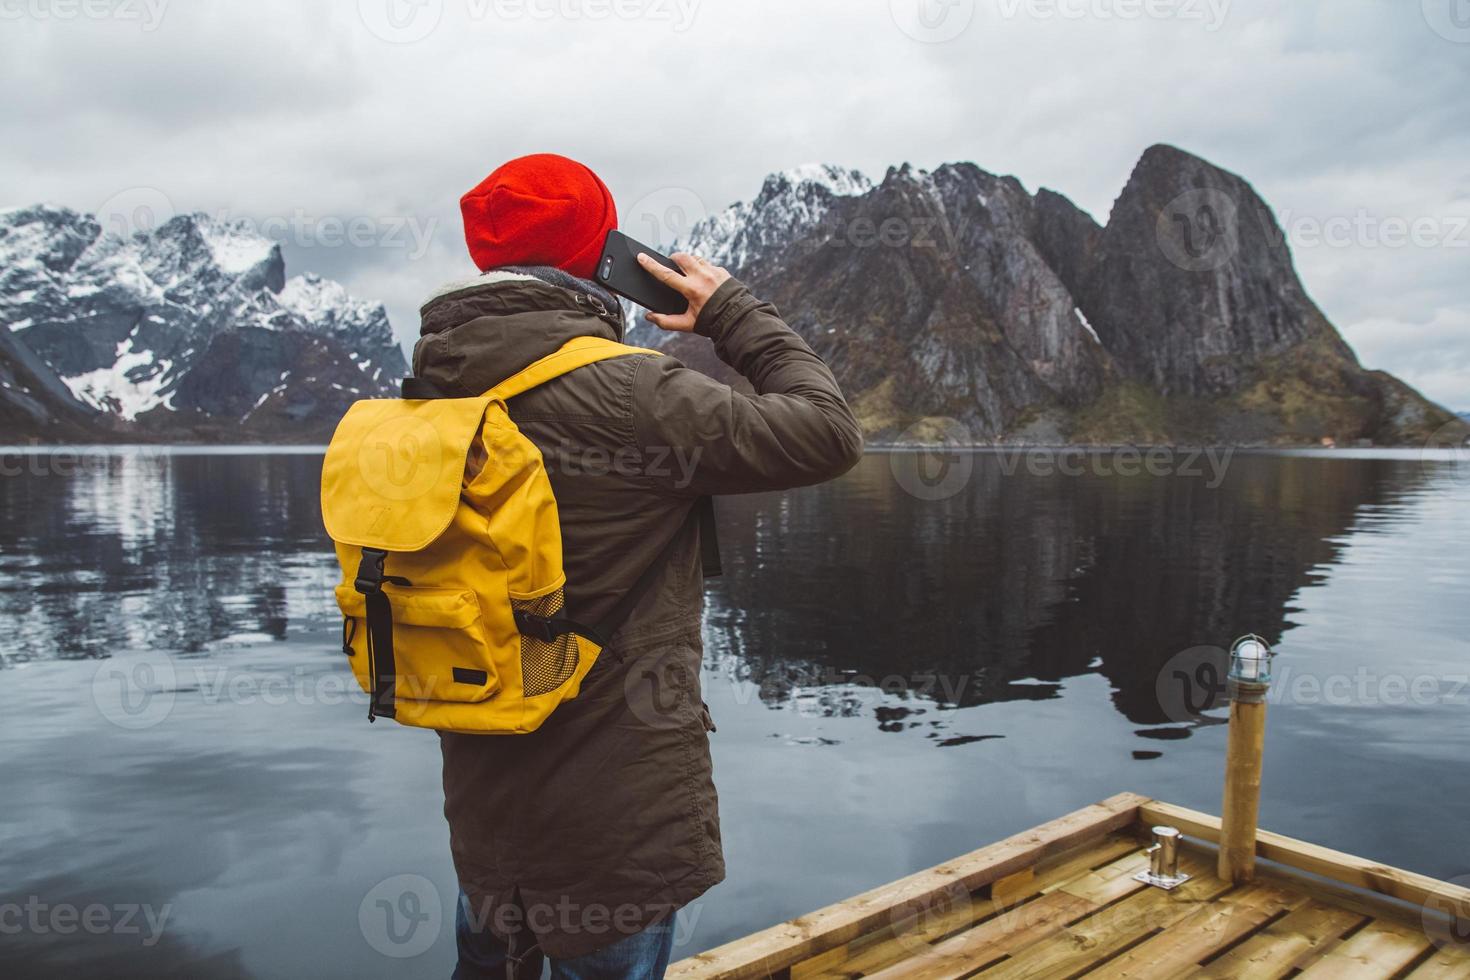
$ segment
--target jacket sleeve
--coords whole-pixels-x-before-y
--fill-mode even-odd
[[[743,394],[668,357],[651,357],[640,364],[634,381],[633,414],[635,436],[647,460],[672,460],[672,464],[648,469],[665,490],[691,496],[769,491],[821,483],[849,471],[863,454],[861,431],[826,363],[779,317],[774,307],[757,299],[745,286],[732,279],[719,288],[701,312],[695,331],[712,339],[719,357],[751,382],[756,394]]]

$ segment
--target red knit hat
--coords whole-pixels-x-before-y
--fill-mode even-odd
[[[594,275],[607,232],[618,226],[615,204],[606,186],[588,167],[556,154],[536,154],[515,159],[501,166],[460,199],[465,235],[472,259],[481,271],[508,265],[550,265],[588,280]]]

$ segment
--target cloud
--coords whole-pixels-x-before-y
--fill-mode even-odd
[[[881,173],[890,164],[966,161],[1064,192],[1103,221],[1139,154],[1151,143],[1170,141],[1247,177],[1281,214],[1321,223],[1352,216],[1450,221],[1470,210],[1470,47],[1434,30],[1417,3],[1346,4],[1329,0],[975,0],[807,0],[347,0],[318,4],[263,0],[248,5],[165,2],[154,29],[121,17],[51,17],[67,0],[0,0],[0,85],[15,94],[0,115],[0,183],[12,205],[45,199],[91,210],[129,188],[157,188],[176,207],[288,224],[304,213],[307,228],[365,220],[377,233],[332,247],[293,233],[284,242],[293,271],[317,270],[387,302],[400,338],[414,337],[418,302],[437,282],[466,273],[456,199],[501,160],[548,148],[583,159],[602,173],[623,205],[682,187],[706,211],[754,195],[767,172],[818,159]],[[1331,246],[1298,244],[1298,262],[1310,290],[1371,365],[1423,380],[1437,398],[1470,408],[1467,251],[1448,244],[1394,248],[1356,238]],[[409,223],[430,236],[421,249],[395,246],[389,226]],[[902,13],[922,1],[958,20],[925,21]],[[1440,350],[1439,366],[1427,371],[1410,351]],[[1395,323],[1400,343],[1378,344],[1381,323]]]
[[[1470,371],[1470,310],[1461,308],[1435,310],[1427,320],[1419,322],[1387,318],[1375,318],[1349,324],[1343,332],[1367,364],[1378,366],[1393,362],[1395,374],[1433,399],[1466,410],[1465,383]]]

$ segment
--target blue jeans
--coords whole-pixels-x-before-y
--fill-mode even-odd
[[[567,959],[550,959],[552,980],[662,980],[671,959],[675,919],[672,915],[658,923],[585,956]],[[477,930],[471,922],[467,897],[461,894],[457,903],[456,934],[458,962],[451,980],[508,980],[507,966],[512,957],[520,961],[519,980],[540,980],[546,958],[525,931],[516,939],[514,951],[487,926]]]

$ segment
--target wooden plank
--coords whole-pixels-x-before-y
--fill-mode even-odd
[[[1144,798],[1135,794],[1121,794],[970,854],[673,964],[666,975],[677,980],[718,977],[736,980],[765,977],[889,925],[913,917],[960,894],[970,893],[1079,843],[1100,837],[1134,823]]]
[[[1079,877],[1131,858],[1142,863],[1142,846],[1137,838],[1125,833],[1111,835],[1100,844],[1091,844],[1043,862],[1037,865],[1034,894],[1041,894],[1056,890]]]
[[[1363,915],[1308,899],[1305,905],[1266,927],[1244,943],[1200,969],[1197,975],[1205,980],[1274,980],[1309,966],[1340,941],[1344,934],[1366,922]]]
[[[1142,865],[1140,842],[1134,836],[1113,834],[1099,844],[1088,843],[1040,863],[1033,870],[1028,894],[1013,892],[999,903],[993,895],[988,899],[977,899],[970,910],[957,910],[949,916],[936,919],[928,916],[881,930],[839,948],[835,959],[826,954],[792,967],[792,979],[839,980],[865,976],[923,951],[924,946],[1006,909],[1007,904],[1052,891],[1080,876],[1124,858],[1131,858],[1133,864]],[[820,960],[822,967],[815,972],[805,967]]]
[[[1407,980],[1462,980],[1470,975],[1470,952],[1464,951],[1456,947],[1447,947],[1439,950],[1425,962],[1406,974]]]
[[[1202,960],[1252,934],[1276,917],[1304,903],[1304,897],[1263,885],[1255,885],[1230,893],[1219,901],[1208,904],[1170,924],[1161,932],[1106,963],[1087,976],[1099,980],[1133,980],[1144,978],[1162,979],[1195,975]]]
[[[1393,977],[1420,957],[1432,945],[1425,935],[1394,923],[1375,921],[1329,951],[1298,976],[1307,980],[1326,978],[1333,980],[1382,980]]]
[[[1415,873],[1379,864],[1341,852],[1265,831],[1259,831],[1257,843],[1257,855],[1262,858],[1417,905],[1423,905],[1432,898],[1439,906],[1463,902],[1470,908],[1470,890]],[[1186,835],[1219,844],[1220,821],[1217,817],[1169,804],[1151,801],[1139,807],[1140,824],[1167,824],[1177,827]]]
[[[1008,907],[1036,893],[1036,869],[1031,867],[1022,870],[998,880],[990,886],[990,897],[993,902],[1003,907]]]
[[[793,965],[789,970],[789,980],[810,980],[831,976],[855,953],[866,947],[861,945],[866,936],[839,946]]]
[[[934,945],[916,955],[870,975],[870,980],[960,980],[980,967],[1063,929],[1067,923],[1096,910],[1097,906],[1062,891],[1057,891],[997,916],[973,928]]]
[[[1173,891],[1165,891],[1133,882],[1137,890],[1125,898],[1073,923],[1041,943],[1015,952],[1007,959],[976,974],[982,980],[1034,980],[1072,977],[1110,958],[1140,939],[1194,913],[1232,888],[1214,876],[1214,865],[1193,854],[1181,856],[1181,868],[1195,877]],[[1125,875],[1121,881],[1132,881]]]

